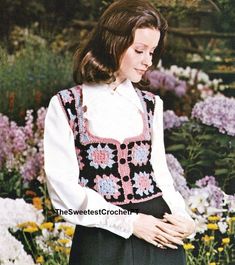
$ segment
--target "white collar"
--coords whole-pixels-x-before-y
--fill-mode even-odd
[[[108,84],[84,84],[82,85],[83,93],[83,97],[86,105],[87,104],[92,104],[93,100],[96,100],[101,97],[101,101],[103,96],[108,96],[112,97],[116,96],[121,96],[125,98],[132,103],[140,110],[143,112],[143,107],[139,98],[139,97],[136,92],[131,81],[127,79],[126,80],[119,84],[115,90],[114,92],[111,88],[110,88]]]

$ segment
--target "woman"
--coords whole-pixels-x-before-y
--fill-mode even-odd
[[[119,265],[129,264],[140,265],[155,264],[160,265],[185,264],[185,257],[182,245],[184,239],[194,232],[194,223],[185,210],[185,206],[182,196],[173,188],[173,181],[166,164],[163,135],[163,104],[160,98],[150,93],[136,88],[141,85],[144,74],[152,65],[156,66],[162,51],[167,27],[166,21],[151,4],[143,0],[132,1],[122,0],[112,3],[101,17],[85,45],[75,53],[74,79],[78,86],[60,92],[51,99],[46,118],[44,143],[45,155],[45,168],[49,193],[55,209],[67,220],[77,225],[74,235],[70,257],[70,265],[106,265],[110,264]]]

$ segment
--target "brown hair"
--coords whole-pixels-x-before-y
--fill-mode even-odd
[[[77,50],[74,56],[74,66],[73,75],[75,83],[80,84],[85,83],[97,83],[104,82],[109,83],[115,80],[114,74],[119,68],[121,57],[128,47],[132,45],[134,38],[135,30],[139,28],[145,28],[147,27],[159,29],[160,33],[160,39],[158,45],[153,54],[153,65],[156,66],[160,58],[164,44],[164,39],[167,28],[167,22],[157,10],[146,0],[120,0],[113,3],[108,7],[99,20],[98,23],[93,30],[84,46]]]

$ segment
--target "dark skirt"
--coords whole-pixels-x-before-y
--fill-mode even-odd
[[[98,228],[93,228],[80,226],[76,226],[75,234],[74,235],[70,257],[69,265],[184,265],[186,264],[184,248],[179,245],[177,250],[169,249],[160,249],[145,241],[138,238],[133,235],[126,239],[119,236],[106,230]],[[162,197],[158,197],[149,201],[136,204],[123,205],[121,207],[129,210],[134,209],[139,211],[139,213],[150,214],[158,218],[162,218],[165,212],[170,213],[170,209]]]

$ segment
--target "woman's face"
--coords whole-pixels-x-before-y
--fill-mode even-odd
[[[139,82],[146,71],[152,64],[152,58],[154,50],[157,46],[160,38],[160,32],[158,29],[150,28],[138,28],[135,32],[133,44],[125,51],[121,58],[120,68],[117,73],[117,79],[121,82],[127,79],[135,83]]]

